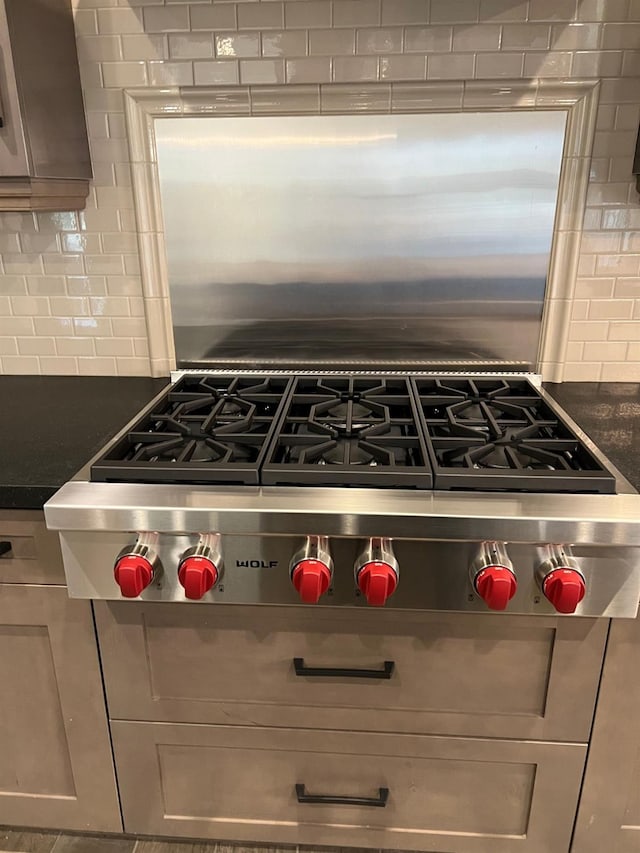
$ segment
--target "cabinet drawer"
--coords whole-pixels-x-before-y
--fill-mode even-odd
[[[323,610],[305,607],[200,606],[97,602],[96,611],[111,718],[225,724],[231,719],[244,724],[580,741],[588,740],[606,633],[606,620],[566,619],[370,611]],[[326,673],[296,674],[294,658],[314,669],[330,669]],[[389,678],[362,677],[361,669],[382,675],[386,661],[394,664]],[[336,668],[354,671],[350,674],[330,672]]]
[[[38,511],[0,510],[0,583],[66,584],[58,535],[46,528],[43,513]]]
[[[131,722],[118,721],[112,729],[126,832],[134,833],[297,844],[303,843],[463,853],[546,853],[568,849],[586,748],[582,745],[321,731]],[[295,786],[304,786],[304,795],[336,798],[340,802],[300,803]],[[385,807],[374,806],[387,789],[388,796]],[[369,802],[353,804],[344,799],[363,798]]]

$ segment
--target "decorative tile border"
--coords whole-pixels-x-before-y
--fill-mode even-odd
[[[538,109],[567,111],[568,119],[537,369],[547,381],[562,381],[587,189],[599,91],[599,81],[553,80],[529,80],[307,85],[149,88],[124,90],[143,289],[152,376],[161,376],[176,368],[155,141],[155,119],[164,117],[329,114],[508,111]]]

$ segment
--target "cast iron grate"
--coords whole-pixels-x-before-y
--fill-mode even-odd
[[[186,376],[181,378],[154,407],[102,457],[91,467],[91,480],[98,481],[233,484],[258,485],[260,468],[272,429],[288,396],[291,380],[286,377],[242,376]]]
[[[262,472],[262,484],[337,485],[357,487],[432,488],[433,479],[424,440],[417,425],[417,412],[407,377],[379,377],[329,376],[320,377],[297,377],[286,410],[264,462]]]
[[[423,420],[423,426],[437,489],[495,490],[553,492],[584,492],[615,493],[615,478],[603,466],[526,379],[474,378],[442,378],[411,379]]]

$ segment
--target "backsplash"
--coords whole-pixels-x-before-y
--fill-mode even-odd
[[[80,213],[0,214],[0,373],[149,375],[150,369],[124,117],[122,88],[148,86],[517,78],[603,78],[578,278],[573,294],[568,283],[566,297],[574,302],[564,379],[640,380],[640,203],[630,173],[640,113],[640,0],[375,0],[248,0],[244,2],[164,0],[74,0],[77,37],[95,178],[86,210]]]

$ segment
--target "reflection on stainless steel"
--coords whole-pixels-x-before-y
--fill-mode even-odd
[[[554,218],[566,116],[564,112],[526,111],[506,113],[158,119],[156,136],[178,364],[217,360],[302,364],[329,359],[343,365],[364,359],[377,362],[487,360],[536,363],[545,285]]]

